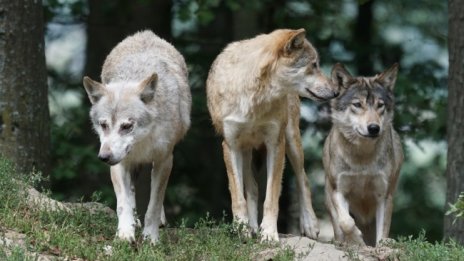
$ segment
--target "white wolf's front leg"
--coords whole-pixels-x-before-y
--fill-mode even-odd
[[[277,221],[279,209],[279,200],[281,189],[281,183],[283,172],[285,156],[285,140],[283,134],[278,135],[278,142],[269,142],[266,144],[267,154],[267,176],[266,193],[263,211],[263,219],[261,225],[261,232],[262,240],[278,241],[279,240],[277,228]]]
[[[159,227],[161,222],[164,215],[163,207],[163,203],[166,189],[169,177],[171,172],[173,162],[173,158],[172,153],[162,160],[158,160],[153,164],[153,168],[151,174],[151,184],[150,199],[145,218],[145,222],[144,226],[143,233],[144,238],[149,239],[154,245],[159,239]]]
[[[135,190],[134,186],[132,182],[131,175],[128,166],[124,166],[120,163],[110,168],[111,174],[111,178],[116,196],[117,200],[117,210],[118,222],[117,237],[123,240],[126,240],[131,242],[135,242],[135,228],[136,224],[135,211],[136,206],[135,201]]]

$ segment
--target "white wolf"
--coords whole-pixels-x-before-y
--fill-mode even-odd
[[[111,177],[117,199],[117,209],[118,221],[117,238],[134,241],[137,221],[135,217],[135,192],[131,172],[138,164],[152,163],[150,199],[144,222],[143,236],[154,243],[158,240],[160,221],[164,219],[163,202],[166,187],[173,163],[173,147],[186,133],[190,125],[191,96],[187,80],[188,76],[186,65],[182,56],[173,46],[149,31],[143,31],[126,38],[113,49],[104,62],[101,75],[102,83],[94,81],[88,77],[84,77],[83,83],[92,105],[90,116],[95,130],[99,136],[101,145],[98,157],[111,166]]]

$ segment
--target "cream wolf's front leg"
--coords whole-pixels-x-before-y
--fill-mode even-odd
[[[116,164],[118,165],[111,166],[110,170],[111,174],[111,178],[116,196],[117,200],[117,210],[118,222],[117,237],[123,240],[126,240],[131,242],[135,242],[135,229],[136,225],[135,210],[136,206],[135,201],[135,188],[133,184],[130,172],[128,166],[124,166],[122,163]]]
[[[244,169],[244,156],[241,150],[237,148],[229,146],[225,140],[223,143],[223,150],[225,165],[226,165],[229,184],[229,188],[231,195],[233,217],[235,222],[246,225],[248,225],[249,221],[247,210],[247,203],[244,196],[243,167]]]
[[[162,222],[164,217],[163,204],[165,192],[171,171],[173,163],[173,156],[171,152],[167,157],[157,161],[153,163],[153,166],[151,174],[151,184],[150,199],[145,217],[145,221],[144,228],[142,233],[145,239],[150,240],[154,245],[159,239],[159,227]]]
[[[300,230],[301,234],[314,239],[317,239],[319,232],[319,226],[318,221],[312,206],[311,194],[309,181],[304,168],[304,155],[301,142],[301,139],[298,122],[299,118],[289,117],[289,121],[286,127],[285,133],[286,137],[286,152],[295,174],[298,192],[300,215]]]
[[[283,130],[282,133],[278,135],[277,141],[266,141],[267,157],[267,178],[266,193],[263,210],[263,219],[261,225],[261,232],[262,240],[278,241],[279,240],[277,228],[277,221],[279,209],[279,199],[281,191],[281,184],[283,172],[285,156],[285,139],[284,140]]]

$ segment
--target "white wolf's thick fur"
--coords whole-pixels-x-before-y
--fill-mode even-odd
[[[111,165],[111,176],[117,199],[118,228],[117,235],[120,239],[135,241],[135,227],[137,223],[135,216],[135,193],[131,173],[137,164],[152,163],[150,202],[145,216],[143,235],[154,243],[158,240],[160,223],[164,216],[162,206],[166,187],[172,166],[174,145],[184,136],[190,125],[191,96],[188,84],[188,75],[185,61],[173,46],[149,31],[143,31],[126,38],[113,49],[106,59],[101,74],[102,83],[96,82],[87,77],[84,78],[84,86],[93,105],[90,112],[93,125],[100,138],[101,145],[99,157]]]
[[[208,108],[217,132],[224,137],[223,148],[231,195],[234,220],[248,225],[255,233],[258,229],[258,189],[252,171],[252,150],[264,147],[266,151],[267,184],[261,227],[262,238],[266,240],[278,240],[277,226],[278,206],[285,153],[287,152],[297,177],[301,208],[300,217],[302,232],[311,237],[316,238],[319,231],[317,219],[312,208],[309,184],[304,170],[299,128],[299,100],[298,95],[317,100],[332,99],[336,94],[327,78],[320,72],[318,54],[314,48],[305,38],[305,30],[288,30],[284,29],[261,35],[254,38],[229,44],[213,63],[207,81]]]

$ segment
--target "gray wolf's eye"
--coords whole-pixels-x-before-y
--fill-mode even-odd
[[[131,130],[132,130],[133,126],[133,123],[125,123],[121,124],[120,128],[122,131],[126,131],[127,132]]]
[[[379,109],[383,108],[385,106],[384,103],[380,102],[379,102],[377,106]]]
[[[355,102],[351,104],[353,105],[353,106],[357,108],[361,108],[362,106],[360,102]]]

